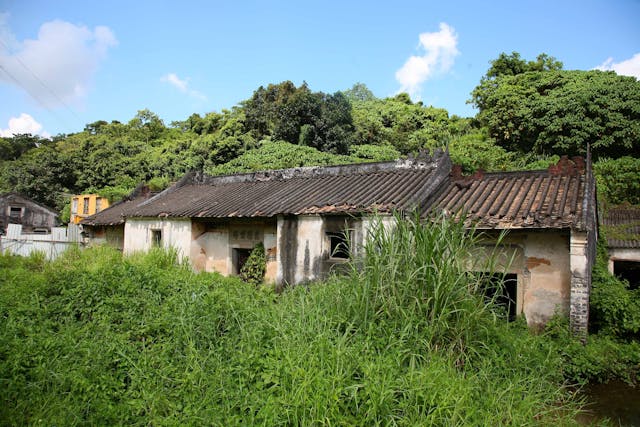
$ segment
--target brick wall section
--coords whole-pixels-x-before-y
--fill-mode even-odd
[[[591,268],[592,264],[590,254],[589,240],[587,232],[572,231],[570,239],[570,254],[571,276],[570,303],[570,327],[575,336],[586,337],[588,330],[589,306],[589,301],[591,282]]]

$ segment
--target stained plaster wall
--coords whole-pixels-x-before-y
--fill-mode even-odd
[[[307,215],[278,217],[277,230],[277,263],[280,267],[277,273],[276,282],[280,285],[293,285],[321,279],[325,277],[333,270],[342,268],[347,260],[333,256],[331,249],[330,233],[348,232],[351,248],[351,256],[357,256],[361,250],[363,241],[372,223],[371,219],[339,215],[331,216]],[[383,219],[385,223],[389,222],[389,218]]]
[[[276,228],[275,221],[267,221],[240,220],[233,222],[192,222],[192,240],[190,250],[190,256],[194,270],[199,271],[218,272],[224,275],[230,275],[235,274],[233,260],[234,249],[252,249],[260,242],[264,244],[267,260],[265,278],[265,282],[275,282],[277,273],[276,252]]]
[[[489,267],[488,254],[494,253],[493,269],[497,272],[504,272],[517,275],[516,313],[525,315],[528,325],[533,328],[540,328],[557,312],[565,315],[569,313],[571,290],[571,268],[569,250],[569,237],[567,232],[541,230],[536,232],[512,231],[500,243],[499,249],[493,250],[497,237],[489,235],[483,242],[481,251],[474,251],[471,270],[486,271]]]
[[[123,251],[124,239],[124,225],[116,225],[114,226],[89,227],[87,226],[83,227],[88,234],[89,240],[91,245],[108,245]]]
[[[160,230],[162,234],[162,247],[167,248],[172,248],[178,251],[178,257],[189,257],[191,250],[191,221],[188,219],[177,219],[173,218],[167,219],[148,219],[128,218],[125,224],[124,235],[124,253],[129,254],[137,252],[150,250],[153,246],[153,241],[152,234],[153,230]]]

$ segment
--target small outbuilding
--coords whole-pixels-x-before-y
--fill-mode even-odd
[[[22,226],[22,232],[27,233],[39,233],[43,234],[50,233],[52,228],[59,224],[58,213],[52,209],[36,202],[23,195],[12,192],[0,195],[0,233],[5,234],[8,224],[18,224]]]
[[[628,281],[631,288],[636,289],[640,287],[640,207],[627,204],[607,209],[604,215],[602,222],[607,242],[608,254],[609,258],[608,265],[609,271],[619,277]]]

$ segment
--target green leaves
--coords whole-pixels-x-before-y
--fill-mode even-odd
[[[640,137],[640,83],[633,77],[619,76],[612,72],[588,71],[530,71],[514,75],[500,75],[493,79],[486,79],[472,92],[473,102],[480,110],[478,118],[482,124],[486,125],[498,144],[511,151],[526,153],[569,155],[585,155],[587,144],[591,144],[594,157],[617,157],[637,154]]]
[[[266,258],[264,246],[262,243],[258,243],[251,252],[249,256],[240,271],[240,278],[244,281],[251,284],[258,285],[262,284],[263,282],[266,269]]]

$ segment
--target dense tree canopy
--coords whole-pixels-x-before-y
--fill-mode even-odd
[[[535,63],[519,62],[519,56],[515,54],[510,57],[502,57],[493,62],[488,74],[472,92],[472,102],[480,110],[477,118],[499,145],[511,151],[524,153],[585,155],[587,144],[591,144],[592,152],[596,158],[632,155],[638,152],[638,142],[640,138],[640,82],[632,77],[619,76],[613,72],[589,71],[561,71],[553,58],[541,55]]]

